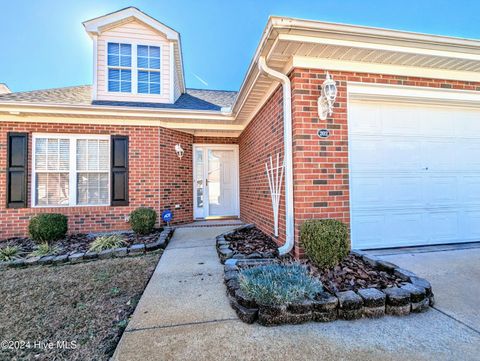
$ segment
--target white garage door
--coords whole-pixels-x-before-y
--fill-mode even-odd
[[[480,240],[480,111],[464,108],[392,103],[352,101],[349,105],[349,152],[350,166],[352,243],[354,248],[376,248],[463,242]]]

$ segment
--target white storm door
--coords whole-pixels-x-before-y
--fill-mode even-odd
[[[239,216],[238,183],[238,146],[234,145],[194,145],[194,214],[195,218],[201,218],[231,216]]]

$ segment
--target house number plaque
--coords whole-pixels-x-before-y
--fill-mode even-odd
[[[330,134],[329,130],[327,129],[319,129],[317,132],[318,136],[321,138],[328,138]]]

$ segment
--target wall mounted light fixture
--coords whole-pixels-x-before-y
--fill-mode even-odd
[[[318,100],[318,113],[321,120],[325,120],[328,114],[330,117],[333,113],[333,108],[337,95],[337,88],[336,83],[333,79],[327,71],[326,78],[322,85],[321,94]]]
[[[182,148],[180,143],[175,145],[175,151],[177,155],[181,160],[182,156],[183,158],[184,152],[183,148]]]

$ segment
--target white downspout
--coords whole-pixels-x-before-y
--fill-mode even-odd
[[[286,239],[285,244],[278,249],[280,255],[284,255],[290,252],[294,245],[294,221],[293,198],[293,171],[292,148],[292,122],[291,99],[291,86],[290,79],[285,75],[268,67],[266,63],[265,57],[259,57],[258,64],[259,70],[271,78],[281,82],[283,90],[283,109],[284,131],[284,150],[285,172],[285,199],[286,221]]]

